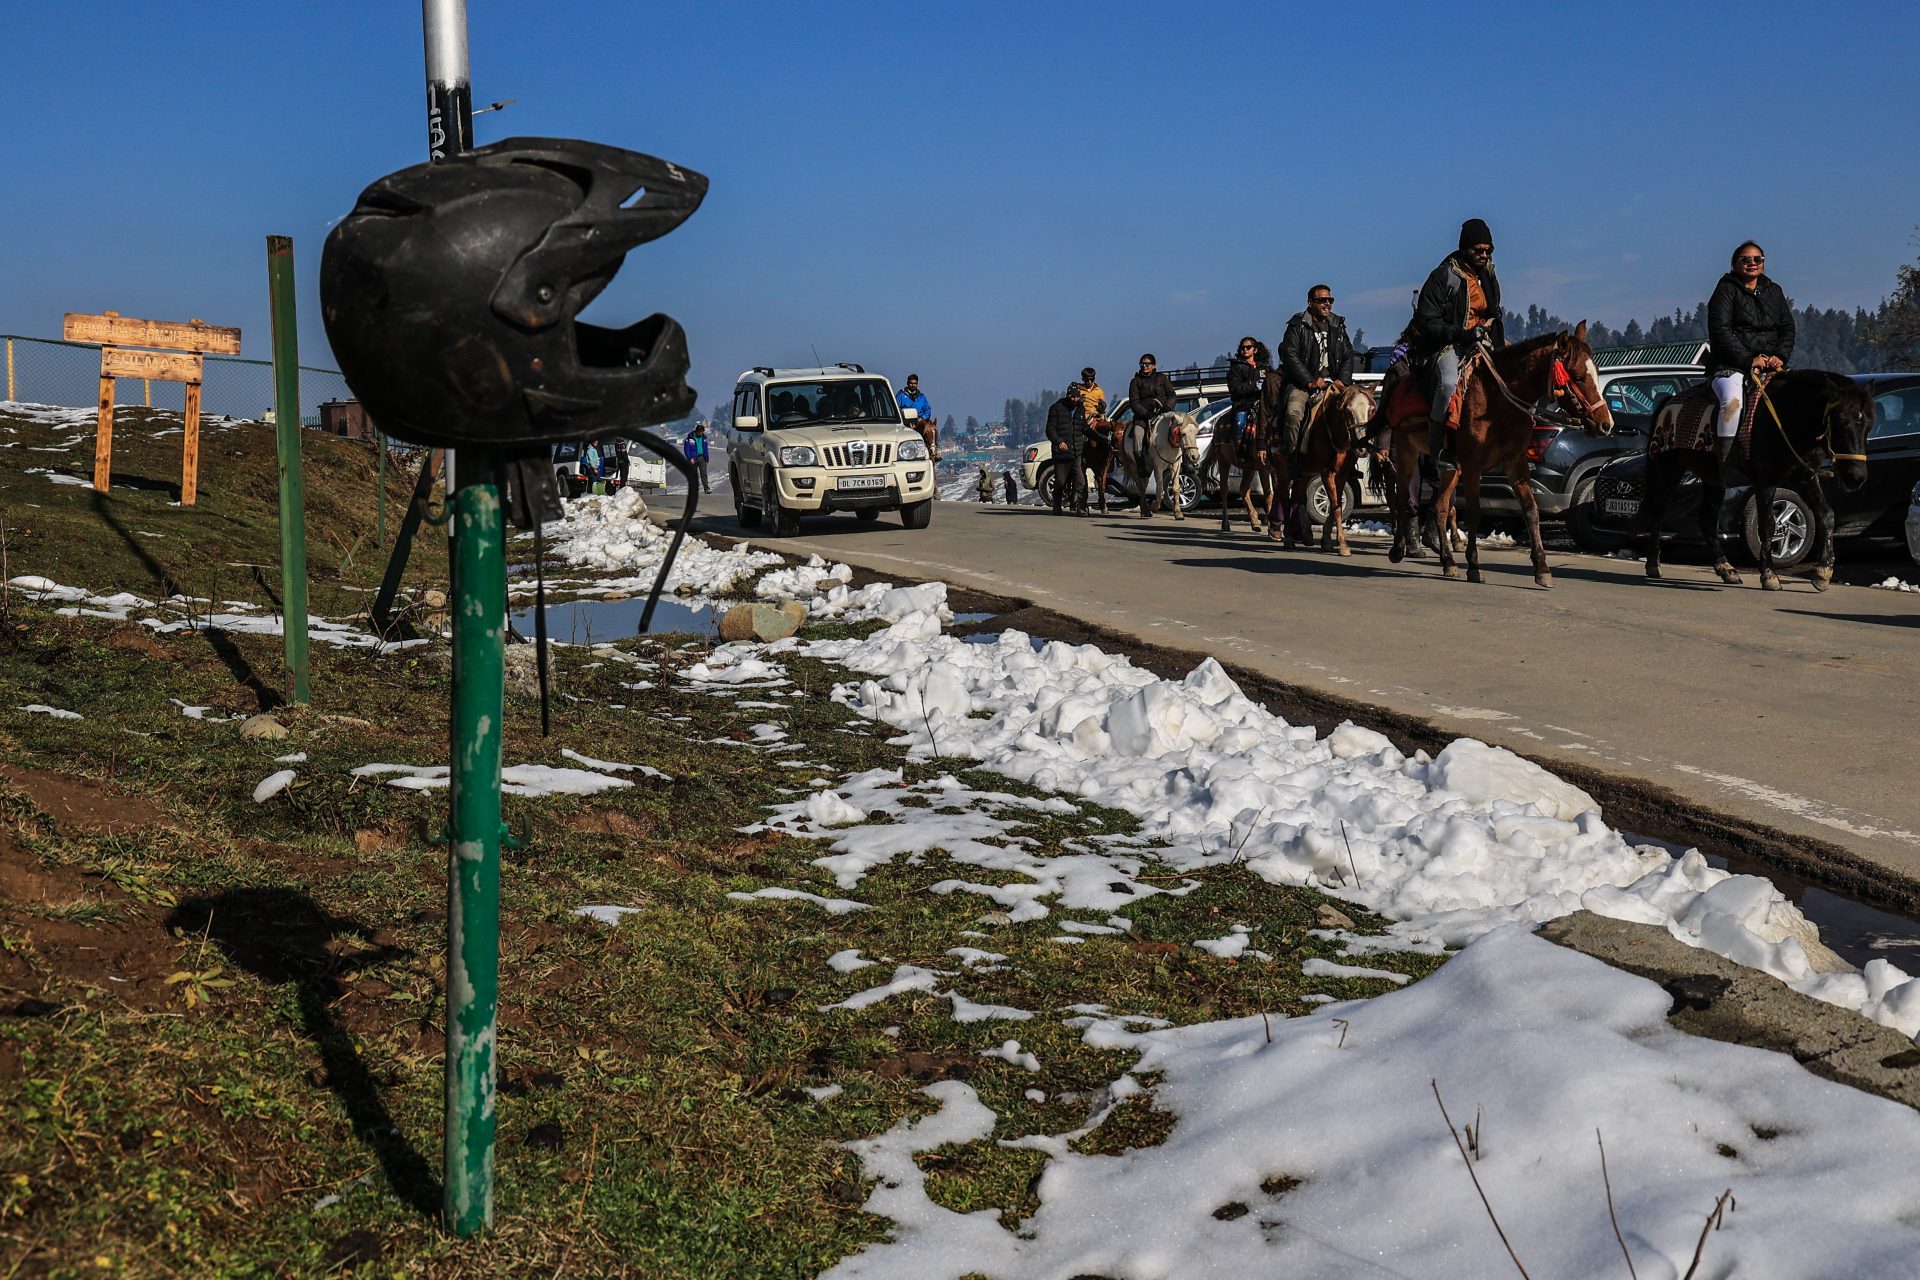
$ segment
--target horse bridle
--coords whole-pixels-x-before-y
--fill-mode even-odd
[[[1551,389],[1555,400],[1571,399],[1578,410],[1578,416],[1584,425],[1598,426],[1599,421],[1595,402],[1588,400],[1577,380],[1572,377],[1563,357],[1555,356],[1551,371]]]
[[[1838,400],[1830,400],[1823,411],[1821,430],[1812,443],[1816,452],[1824,452],[1831,461],[1856,461],[1866,466],[1868,460],[1865,454],[1843,454],[1834,452],[1831,447],[1831,419],[1838,406]],[[1783,422],[1766,391],[1766,382],[1756,380],[1759,400],[1767,409],[1781,439],[1800,466],[1811,474],[1819,470],[1802,458],[1785,431]]]

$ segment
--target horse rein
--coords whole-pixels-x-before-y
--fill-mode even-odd
[[[1817,468],[1802,458],[1785,431],[1783,422],[1766,391],[1766,382],[1756,380],[1756,390],[1761,404],[1765,406],[1779,436],[1799,465],[1810,473],[1817,473]],[[1856,461],[1864,465],[1869,461],[1864,454],[1841,454],[1832,451],[1830,441],[1831,421],[1834,405],[1830,402],[1822,414],[1822,424],[1820,433],[1813,442],[1816,453],[1823,452],[1833,461]]]

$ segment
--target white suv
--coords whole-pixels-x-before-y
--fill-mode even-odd
[[[740,375],[734,393],[729,470],[737,517],[744,527],[755,528],[765,519],[773,536],[793,536],[802,515],[851,510],[862,521],[876,520],[882,511],[899,510],[905,528],[920,529],[929,525],[935,493],[934,469],[926,442],[917,430],[913,410],[902,410],[888,381],[852,363],[823,368],[777,369],[759,366]]]

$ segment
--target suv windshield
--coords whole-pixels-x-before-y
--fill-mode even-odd
[[[882,379],[848,379],[844,380],[776,383],[766,387],[767,423],[773,428],[849,423],[901,423],[896,402]]]

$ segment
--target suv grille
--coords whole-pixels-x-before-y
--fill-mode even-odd
[[[888,465],[892,462],[893,444],[857,441],[846,445],[828,445],[823,449],[824,465],[830,468],[859,468]]]
[[[1619,478],[1602,476],[1595,485],[1595,497],[1603,501],[1613,499],[1625,499],[1638,500],[1642,498],[1642,486],[1636,481]]]

